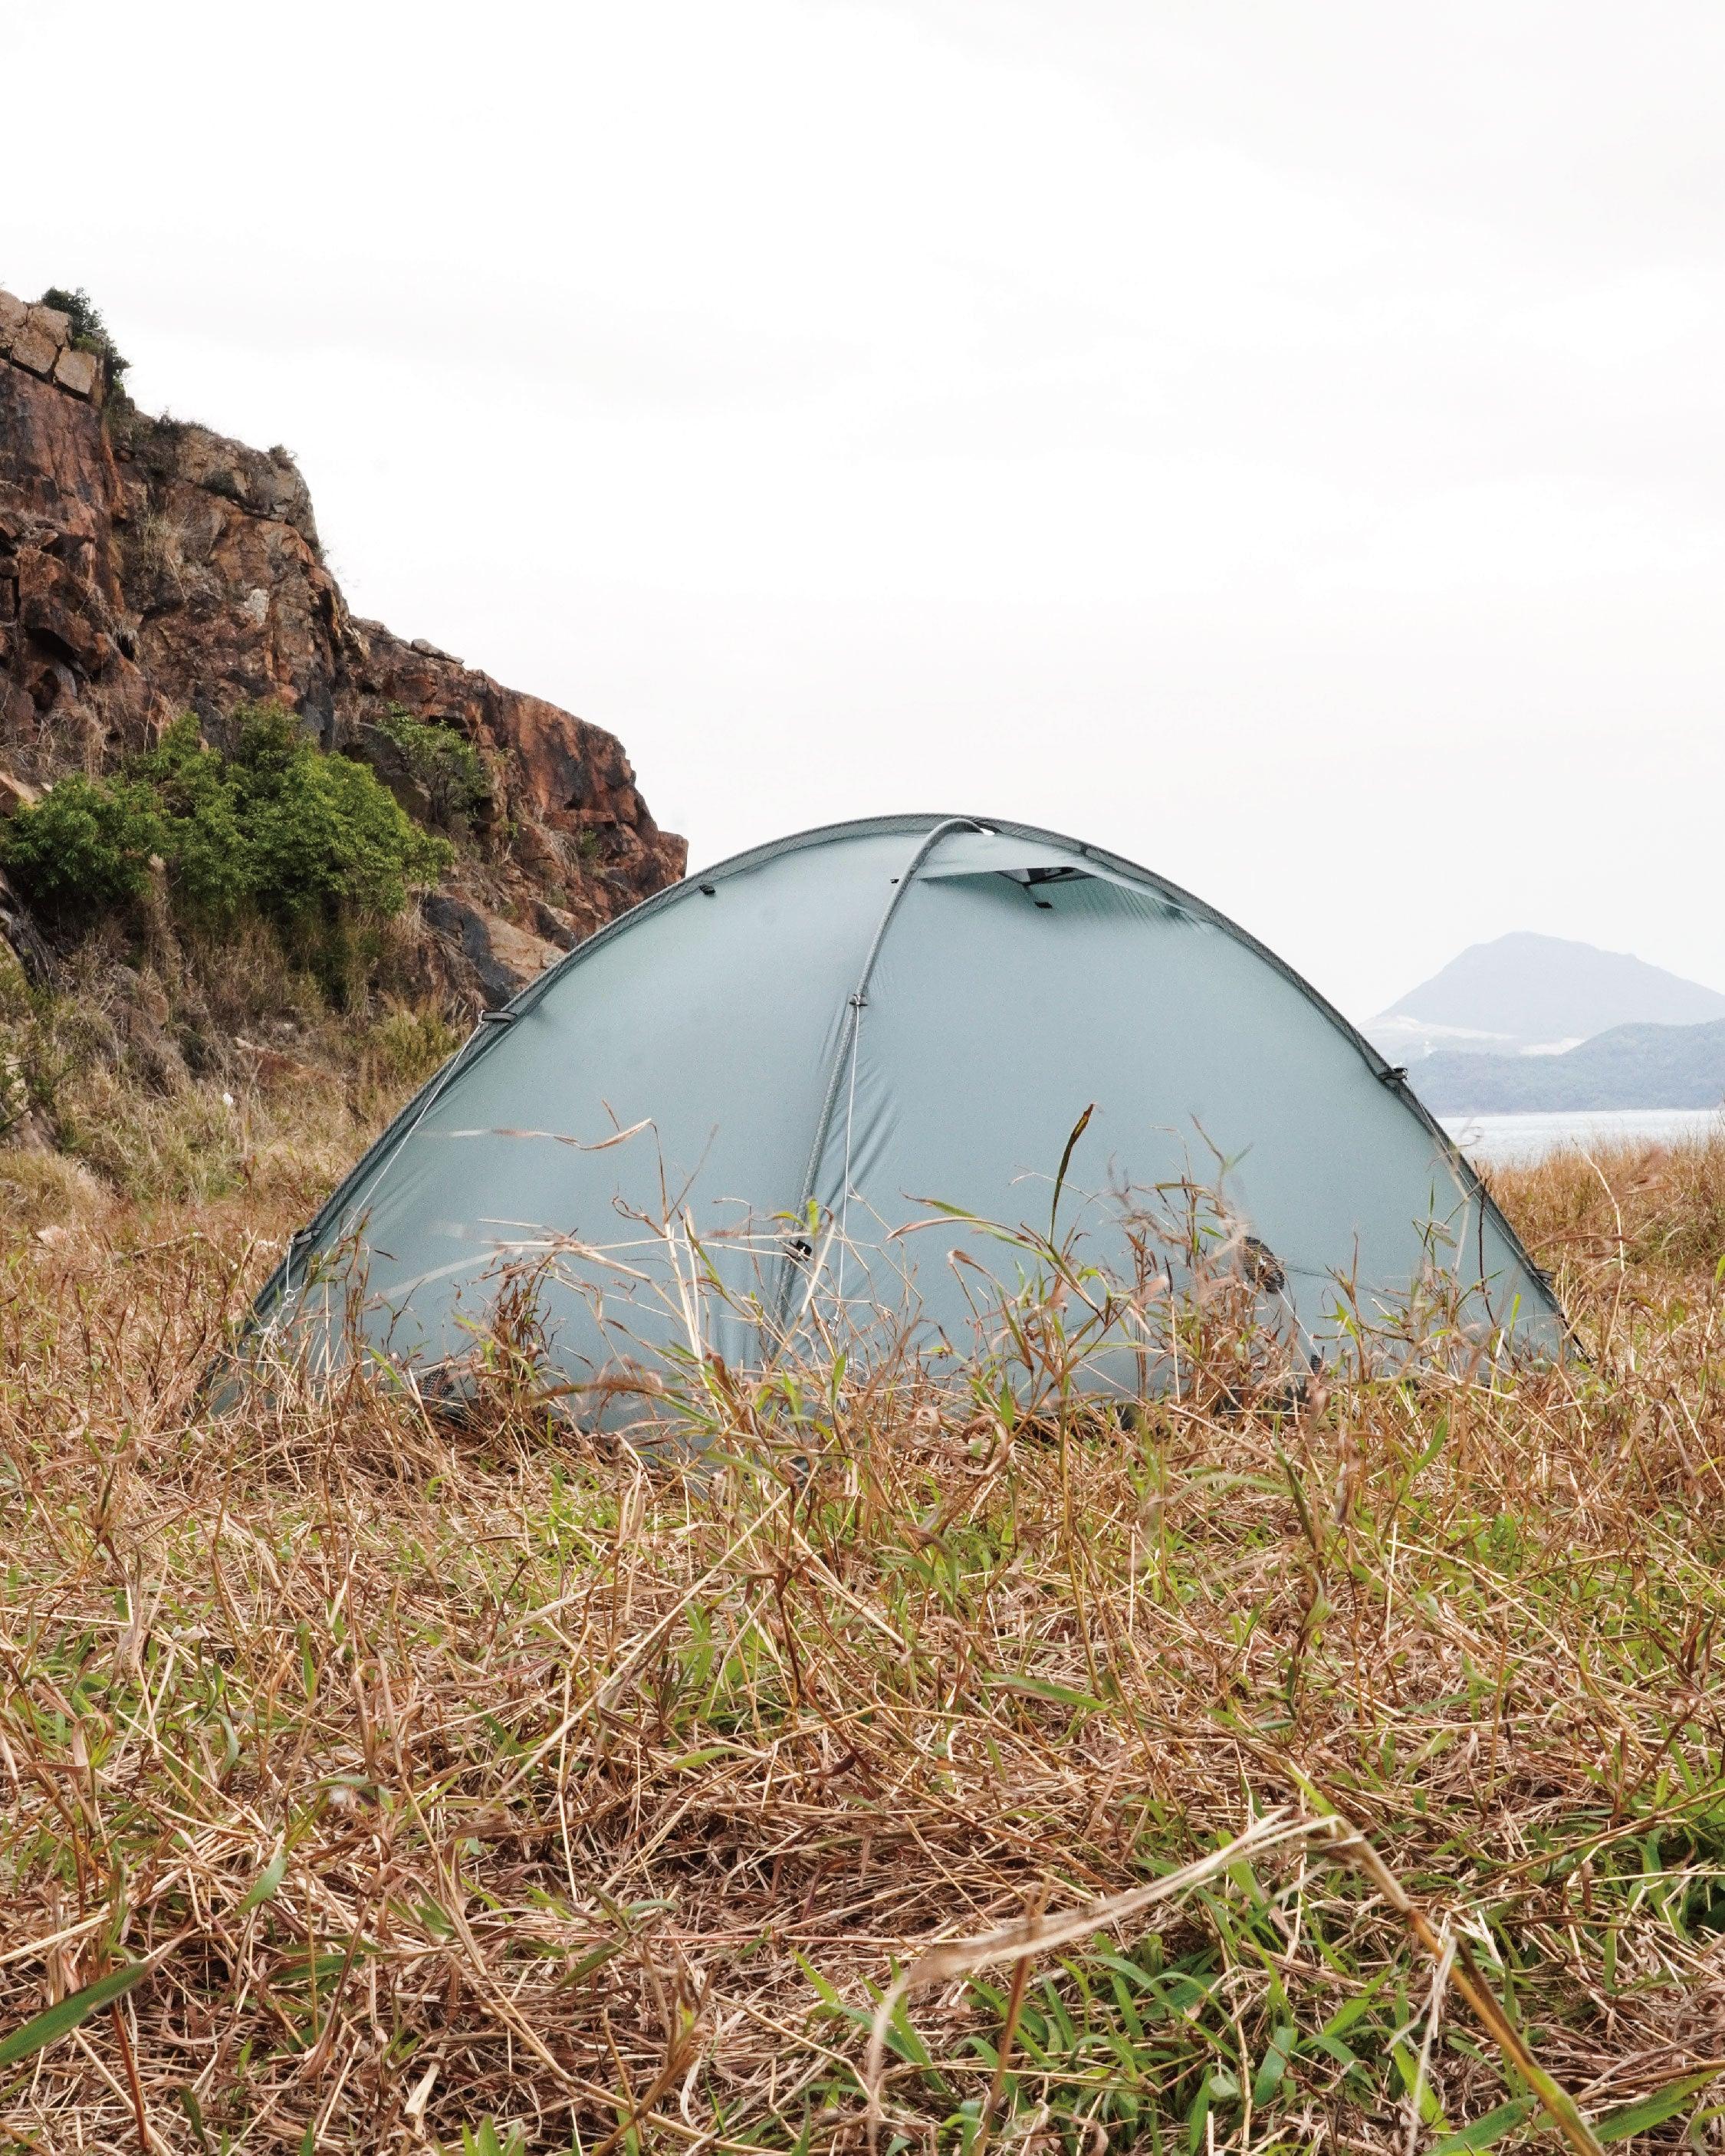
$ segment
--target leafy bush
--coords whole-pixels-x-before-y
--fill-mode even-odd
[[[483,761],[472,744],[452,728],[419,720],[398,704],[393,704],[377,724],[379,731],[400,751],[409,773],[426,789],[435,819],[445,825],[471,822],[490,801],[492,789]]]
[[[434,882],[454,855],[449,844],[418,826],[364,766],[319,752],[286,711],[267,706],[241,712],[234,746],[227,752],[204,746],[193,716],[174,722],[157,745],[110,781],[67,777],[39,805],[19,811],[0,838],[0,865],[55,924],[73,932],[139,901],[147,887],[152,855],[165,865],[171,906],[182,923],[219,931],[250,915],[268,921],[334,989],[350,974],[364,922],[398,913],[411,888]]]
[[[257,879],[240,804],[238,762],[203,746],[196,716],[187,716],[171,725],[155,749],[137,759],[133,768],[153,801],[160,832],[156,848],[167,865],[172,900],[182,917],[214,926],[226,925],[248,907],[257,895]],[[58,799],[63,786],[49,796],[44,808]]]
[[[72,343],[76,348],[98,353],[105,361],[110,380],[117,382],[131,364],[119,352],[100,312],[83,287],[69,290],[51,286],[43,292],[39,304],[57,310],[69,316]]]
[[[74,773],[61,780],[39,805],[18,809],[0,839],[0,862],[40,911],[61,926],[80,927],[141,896],[148,884],[150,859],[162,848],[165,834],[155,794],[148,785],[125,778],[103,783]]]
[[[227,762],[236,812],[244,834],[254,896],[262,910],[288,926],[351,912],[388,916],[402,910],[410,888],[434,883],[454,856],[450,844],[417,825],[367,768],[343,757],[323,755],[307,741],[290,713],[268,707],[244,714],[235,749]]]

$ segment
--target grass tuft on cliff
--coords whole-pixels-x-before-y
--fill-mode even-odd
[[[1725,2097],[1725,1587],[1721,1264],[1725,1147],[1558,1161],[1498,1178],[1499,1194],[1565,1295],[1589,1355],[1569,1367],[1403,1384],[1340,1379],[1300,1409],[1240,1391],[1225,1339],[1216,1385],[1117,1418],[997,1368],[957,1400],[904,1371],[874,1386],[817,1369],[768,1387],[714,1369],[704,1402],[713,1446],[694,1465],[650,1460],[547,1419],[508,1337],[476,1342],[492,1380],[463,1429],[358,1382],[317,1396],[287,1379],[224,1421],[198,1406],[195,1383],[305,1201],[284,1182],[149,1211],[99,1195],[44,1231],[10,1224],[0,1245],[0,1501],[8,1505],[0,1731],[0,2133],[25,2147],[859,2152],[869,2145],[869,2031],[895,1979],[932,1943],[1072,1915],[1060,1943],[948,1955],[885,2013],[875,2137],[880,2151],[1446,2151],[1557,2145],[1541,2102],[1576,2106],[1569,2146],[1711,2147]],[[1202,1873],[1131,1918],[1104,1906],[1197,1860]],[[1296,1838],[1218,1857],[1240,1831],[1280,1809]],[[1327,1812],[1346,1815],[1387,1872],[1326,1840]],[[258,1097],[254,1128],[307,1110]]]

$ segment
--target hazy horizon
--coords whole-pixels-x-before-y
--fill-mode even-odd
[[[688,834],[695,864],[800,826],[904,807],[969,809],[1048,824],[1141,860],[1233,914],[1355,1017],[1378,1011],[1467,946],[1520,928],[1576,937],[1709,983],[1725,978],[1712,866],[1721,769],[1722,141],[1713,111],[1725,18],[1701,4],[1459,6],[1434,18],[1344,1],[1318,12],[1244,5],[742,0],[732,8],[353,10],[315,0],[282,21],[181,0],[153,12],[16,0],[0,23],[17,181],[0,215],[0,285],[87,287],[131,361],[138,401],[298,453],[349,603],[619,733],[659,820]],[[172,51],[173,101],[140,100]]]

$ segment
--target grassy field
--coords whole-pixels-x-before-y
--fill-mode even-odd
[[[66,2149],[822,2150],[1401,2150],[1560,2146],[1569,2145],[1716,2146],[1725,2088],[1725,1712],[1721,1298],[1725,1151],[1568,1160],[1500,1178],[1501,1194],[1575,1313],[1591,1361],[1484,1383],[1337,1384],[1292,1414],[1268,1402],[1163,1404],[1136,1424],[1080,1411],[1023,1423],[999,1398],[945,1407],[905,1382],[845,1403],[723,1394],[720,1449],[692,1471],[655,1467],[553,1426],[505,1381],[463,1431],[359,1389],[317,1401],[285,1393],[223,1422],[199,1412],[196,1377],[331,1164],[300,1131],[277,1147],[235,1141],[227,1194],[139,1204],[54,1156],[0,1155],[8,1216],[0,1284],[0,2147]]]

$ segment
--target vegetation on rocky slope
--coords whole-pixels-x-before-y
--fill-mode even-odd
[[[49,785],[64,793],[28,861],[39,896],[64,914],[136,901],[142,861],[162,857],[182,918],[202,865],[220,871],[203,897],[230,911],[236,873],[249,902],[276,916],[309,911],[294,876],[331,867],[331,826],[369,825],[364,861],[401,856],[400,881],[436,873],[403,835],[417,824],[449,840],[434,901],[401,919],[423,988],[472,1011],[502,1002],[576,941],[682,873],[683,842],[657,829],[620,742],[572,714],[504,686],[418,636],[409,640],[351,613],[325,559],[307,485],[287,449],[256,450],[198,424],[144,413],[118,383],[124,363],[86,294],[54,290],[32,305],[0,291],[0,810]],[[233,755],[236,716],[263,705],[292,712],[308,745],[290,775],[292,816],[311,823],[285,851],[259,821],[239,836],[214,828],[218,796],[239,814],[245,782]],[[164,735],[176,747],[175,788],[198,781],[198,813],[170,815],[167,846],[143,828],[162,808]],[[357,855],[336,831],[342,896]],[[351,978],[351,957],[340,952],[316,969]],[[389,827],[385,789],[411,822]],[[199,762],[187,712],[216,762]],[[0,932],[14,912],[0,887]]]
[[[1399,1386],[1340,1379],[1294,1414],[1224,1382],[1117,1419],[1003,1368],[957,1398],[905,1369],[840,1386],[833,1371],[757,1386],[716,1369],[696,1411],[709,1449],[681,1466],[549,1422],[511,1338],[495,1340],[484,1408],[459,1430],[361,1386],[317,1399],[285,1382],[225,1420],[199,1407],[196,1378],[317,1182],[321,1143],[301,1097],[248,1100],[244,1195],[138,1207],[23,1158],[0,1297],[0,1486],[9,1522],[0,1631],[0,2118],[18,2147],[816,2150],[868,2144],[870,2025],[896,1976],[936,1941],[1009,1934],[925,1967],[883,2025],[875,2128],[880,2149],[1458,2149],[1552,2143],[1541,2072],[1579,2106],[1571,2144],[1712,2145],[1725,2045],[1721,1327],[1725,1150],[1569,1160],[1502,1178],[1502,1194],[1568,1298],[1589,1353],[1569,1367]],[[1235,1856],[1134,1917],[1106,1909],[1279,1813],[1295,1838]],[[1389,1880],[1325,1839],[1332,1811],[1359,1828]],[[1027,1955],[1011,1928],[1036,1913],[1073,1922]]]
[[[35,985],[0,951],[0,1197],[18,1225],[56,1229],[115,1201],[205,1203],[251,1191],[271,1232],[278,1179],[306,1205],[342,1173],[388,1111],[454,1050],[461,1032],[437,1002],[419,995],[418,947],[398,920],[369,928],[371,992],[359,1008],[337,1011],[321,981],[290,959],[274,931],[254,917],[223,932],[177,928],[151,891],[136,926],[115,916],[60,957],[51,984]]]
[[[288,956],[304,957],[339,996],[352,987],[352,955],[367,926],[398,915],[412,886],[432,885],[454,856],[451,844],[415,823],[364,764],[321,752],[285,710],[242,707],[231,721],[232,752],[205,745],[195,714],[176,721],[149,750],[131,757],[111,779],[69,773],[36,803],[18,808],[0,834],[0,864],[42,916],[65,928],[86,931],[116,912],[139,924],[153,872],[162,875],[169,911],[177,925],[225,933],[253,919],[275,931]]]
[[[0,1181],[59,1172],[11,1158],[57,1150],[66,1173],[90,1175],[135,1197],[212,1198],[249,1178],[245,1129],[256,1118],[274,1130],[283,1096],[315,1088],[325,1129],[355,1150],[393,1087],[420,1080],[455,1045],[464,1013],[424,967],[424,940],[408,911],[413,886],[433,880],[451,855],[448,842],[415,823],[363,764],[318,751],[288,713],[266,707],[235,715],[227,751],[207,746],[190,716],[107,779],[72,773],[0,826],[0,863],[54,942],[33,977],[0,944]],[[339,1163],[339,1147],[311,1145],[311,1163],[327,1173]],[[351,1102],[351,1117],[331,1117],[331,1101]]]

